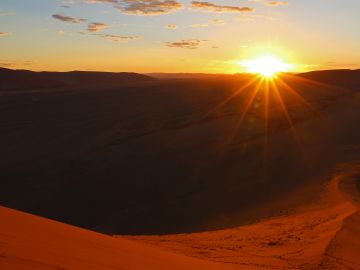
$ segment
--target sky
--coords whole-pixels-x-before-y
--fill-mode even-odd
[[[353,69],[360,68],[360,0],[293,0],[283,1],[261,0],[216,0],[202,1],[180,0],[0,0],[0,66],[5,68],[57,71],[80,70],[115,71],[127,71],[145,73],[155,72],[218,73],[234,73],[246,71],[241,62],[265,55],[273,55],[288,63],[292,63],[295,71],[347,68]]]

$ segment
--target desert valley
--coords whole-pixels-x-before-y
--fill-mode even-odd
[[[1,205],[112,236],[102,235],[8,209],[2,208],[0,265],[14,269],[89,269],[89,264],[94,264],[93,269],[169,269],[166,260],[180,260],[179,269],[280,269],[356,269],[359,264],[355,247],[359,245],[358,214],[359,158],[360,118],[359,71],[342,70],[280,75],[275,87],[250,74],[211,76],[207,78],[158,78],[145,75],[124,73],[39,73],[1,69],[1,166],[2,176]],[[147,258],[152,262],[126,259],[124,253]],[[266,90],[268,97],[268,119],[264,115]],[[164,260],[151,256],[153,251]]]
[[[360,270],[360,65],[359,0],[324,1],[268,0],[28,0],[24,1],[0,0],[0,270]]]

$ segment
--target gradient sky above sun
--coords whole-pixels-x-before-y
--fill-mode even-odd
[[[200,1],[178,0],[0,0],[0,66],[4,67],[37,70],[93,70],[149,72],[191,72],[232,73],[245,71],[240,62],[264,55],[274,55],[289,63],[295,63],[296,71],[341,68],[360,68],[360,29],[360,0],[291,0],[283,1],[261,0],[218,0]]]

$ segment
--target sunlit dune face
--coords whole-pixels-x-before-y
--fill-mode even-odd
[[[274,77],[277,73],[289,71],[291,69],[291,65],[286,63],[279,59],[273,56],[266,56],[258,58],[251,60],[243,61],[242,64],[246,68],[248,72],[252,73],[259,74],[264,77],[269,78],[270,78]]]

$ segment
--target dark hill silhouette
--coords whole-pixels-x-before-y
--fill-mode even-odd
[[[22,89],[26,88],[30,89],[37,88],[49,88],[71,86],[85,86],[92,85],[90,86],[103,85],[113,85],[136,82],[155,80],[154,78],[144,75],[136,73],[122,72],[118,73],[104,72],[73,71],[69,72],[37,72],[25,70],[15,70],[3,68],[0,68],[0,89]]]
[[[360,86],[360,70],[354,70],[341,69],[337,70],[333,70],[313,71],[296,75],[302,77],[309,79],[318,81],[322,82],[336,86],[352,87],[353,86]]]

